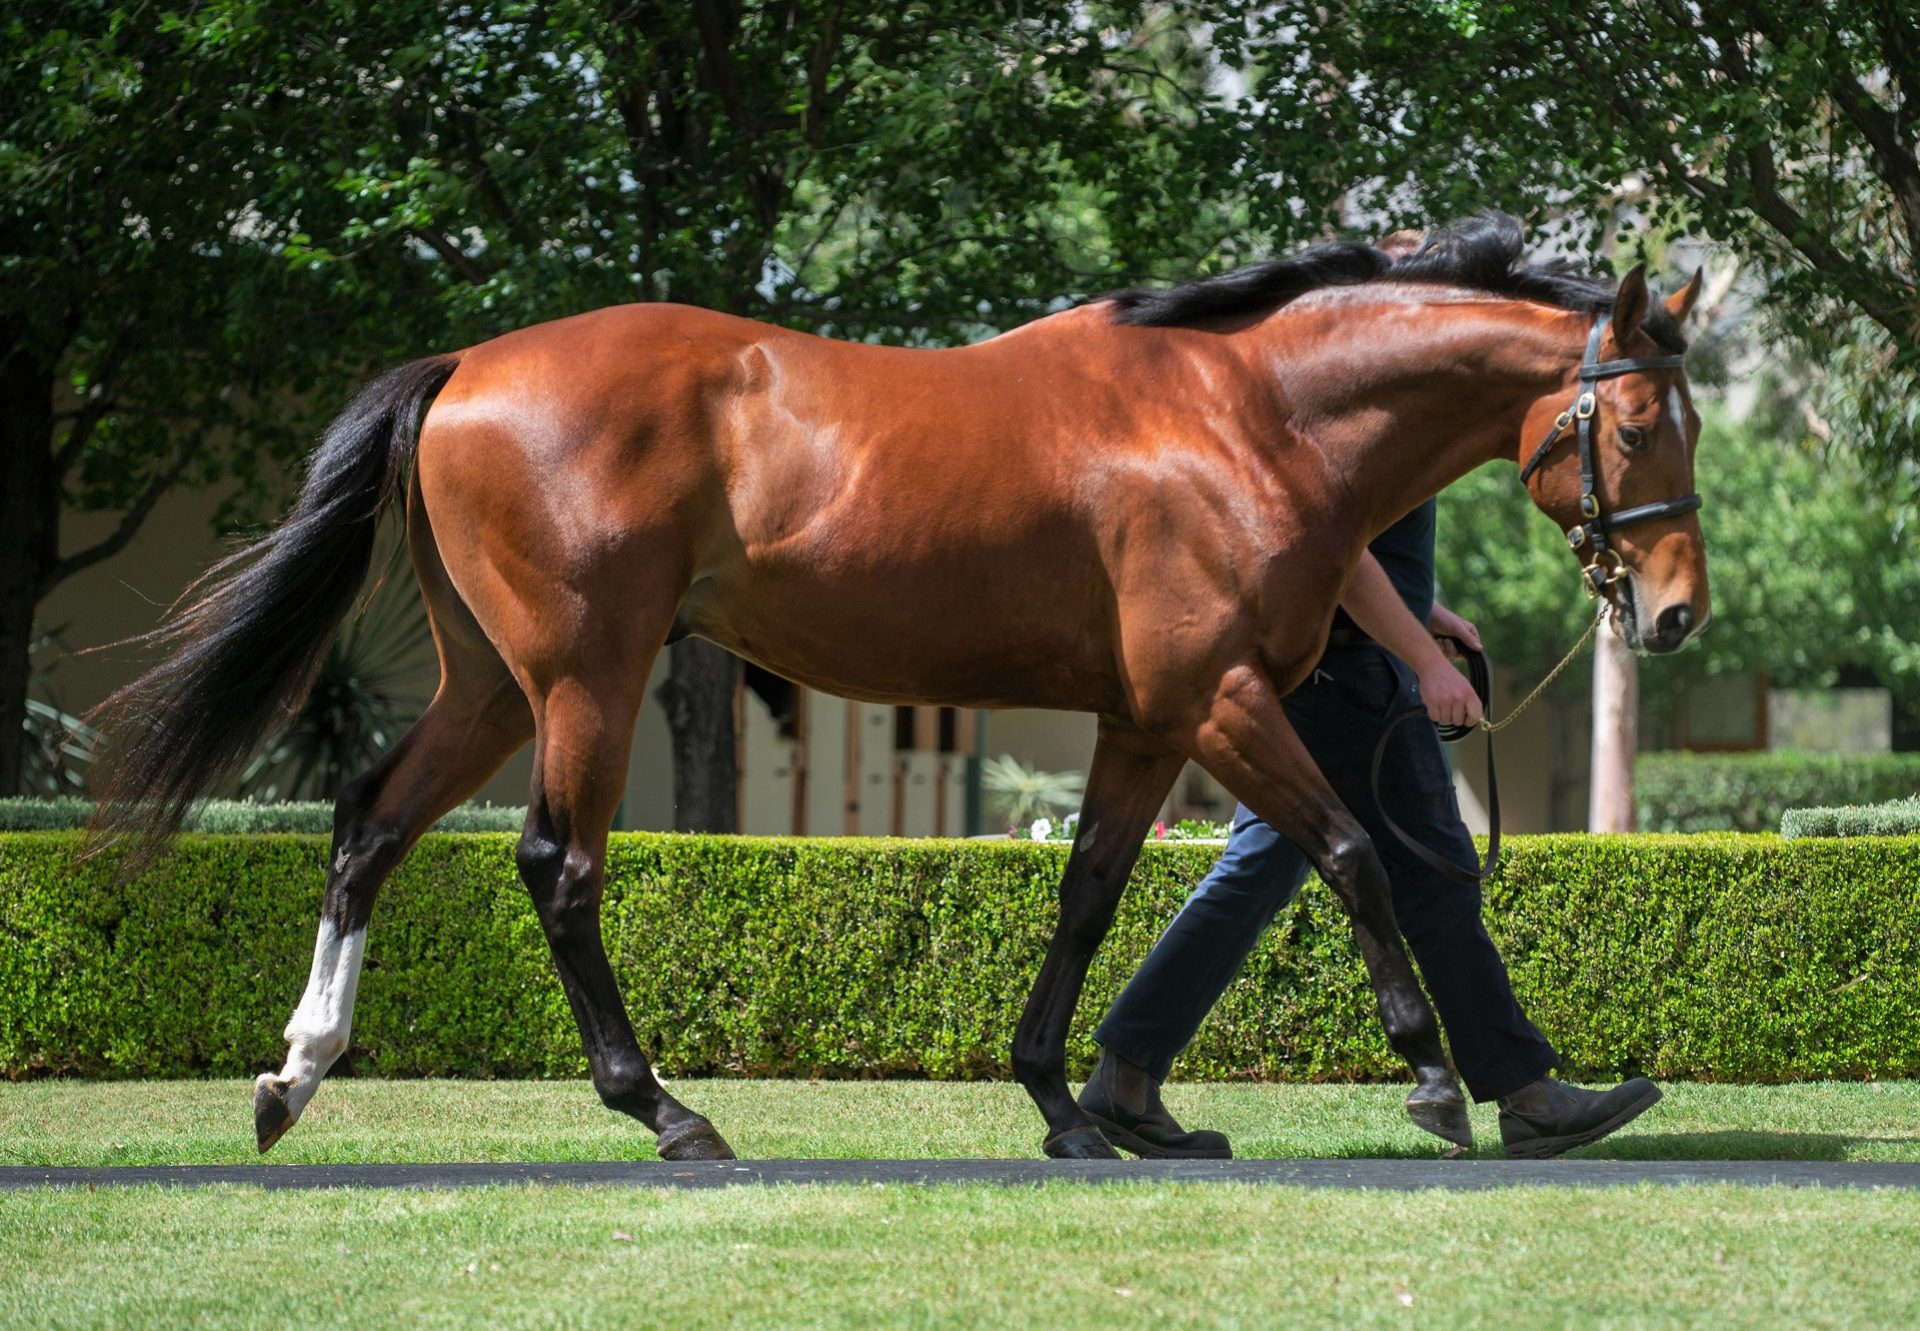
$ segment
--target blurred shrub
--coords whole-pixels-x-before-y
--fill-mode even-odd
[[[268,803],[214,799],[197,805],[187,820],[186,831],[208,834],[304,833],[331,836],[333,826],[333,803],[320,801]],[[0,798],[0,831],[72,830],[85,827],[94,809],[91,802],[76,798]],[[434,826],[445,832],[521,831],[527,811],[522,807],[467,804],[452,810]]]
[[[1770,831],[1780,827],[1783,813],[1793,808],[1875,803],[1920,792],[1920,753],[1816,754],[1790,751],[1722,754],[1682,752],[1643,753],[1636,762],[1634,780],[1640,830],[1649,832]]]
[[[1781,829],[1782,837],[1912,836],[1920,833],[1920,797],[1911,797],[1875,805],[1801,809],[1789,810],[1783,815]]]

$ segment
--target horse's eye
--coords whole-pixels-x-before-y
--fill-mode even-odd
[[[1619,437],[1624,446],[1631,449],[1636,449],[1644,446],[1645,438],[1643,430],[1637,426],[1623,425],[1618,430]]]

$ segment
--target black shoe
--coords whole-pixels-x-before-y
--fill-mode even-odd
[[[1162,1103],[1157,1082],[1143,1070],[1105,1050],[1100,1061],[1079,1096],[1078,1104],[1113,1145],[1144,1158],[1232,1158],[1231,1148],[1224,1134],[1208,1130],[1188,1131],[1180,1127]]]
[[[1646,1078],[1635,1078],[1607,1091],[1588,1090],[1568,1085],[1548,1077],[1500,1099],[1499,1126],[1508,1158],[1547,1158],[1601,1139],[1636,1118],[1663,1098],[1660,1089]]]

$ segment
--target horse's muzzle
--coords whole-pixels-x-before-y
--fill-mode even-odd
[[[1661,610],[1655,620],[1653,632],[1644,636],[1641,643],[1642,649],[1655,654],[1674,652],[1705,627],[1710,615],[1696,622],[1691,606],[1685,603],[1677,603]]]

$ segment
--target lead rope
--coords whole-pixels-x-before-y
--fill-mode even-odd
[[[1606,615],[1608,607],[1604,602],[1600,611],[1578,641],[1529,694],[1504,717],[1497,721],[1490,721],[1483,716],[1478,728],[1490,734],[1497,733],[1512,723],[1535,702],[1581,652],[1593,637]]]
[[[1410,708],[1391,719],[1379,737],[1373,756],[1370,775],[1373,796],[1385,826],[1412,853],[1429,868],[1462,885],[1477,886],[1493,871],[1500,853],[1500,812],[1493,735],[1513,722],[1542,695],[1592,639],[1607,611],[1605,604],[1576,644],[1524,699],[1504,717],[1495,723],[1485,719],[1485,709],[1490,705],[1492,688],[1491,668],[1484,653],[1459,644],[1466,658],[1469,677],[1483,708],[1483,718],[1477,727],[1443,725],[1436,727],[1444,742],[1457,742],[1478,731],[1486,735],[1488,783],[1488,852],[1478,871],[1462,868],[1415,840],[1389,815],[1381,798],[1380,775],[1386,750],[1392,734],[1408,721],[1427,718],[1424,708]]]

